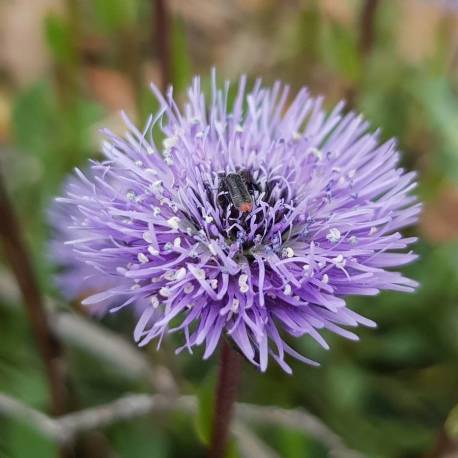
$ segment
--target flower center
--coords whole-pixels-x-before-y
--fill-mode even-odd
[[[297,216],[295,212],[295,198],[286,179],[279,175],[268,174],[265,170],[257,170],[239,170],[229,173],[218,173],[212,185],[208,183],[205,184],[207,206],[211,202],[211,212],[219,216],[215,220],[215,224],[219,233],[220,239],[226,245],[250,258],[256,250],[279,250],[284,241],[291,236],[292,225]],[[215,233],[207,233],[210,237],[214,238]],[[206,231],[212,231],[208,227]]]

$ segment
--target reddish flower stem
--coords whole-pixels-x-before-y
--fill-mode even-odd
[[[154,27],[155,33],[153,36],[154,44],[157,50],[160,65],[161,83],[161,87],[162,91],[165,91],[168,85],[172,83],[171,68],[171,39],[170,20],[167,2],[167,0],[153,0],[154,4]]]
[[[218,378],[214,411],[212,434],[208,458],[224,458],[226,451],[230,428],[233,409],[237,394],[238,387],[240,379],[241,365],[241,356],[234,350],[233,350],[228,342],[224,340],[221,352],[219,373]]]
[[[360,28],[359,45],[362,56],[364,58],[368,57],[372,51],[375,39],[375,22],[377,10],[380,0],[365,0],[362,9],[360,19]]]

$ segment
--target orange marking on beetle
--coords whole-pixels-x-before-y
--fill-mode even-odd
[[[243,213],[250,212],[252,211],[253,207],[253,206],[252,202],[244,202],[240,205],[239,210],[239,211]]]

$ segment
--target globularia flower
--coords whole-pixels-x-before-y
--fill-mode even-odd
[[[81,261],[77,258],[75,249],[75,239],[86,238],[87,230],[81,228],[80,214],[74,214],[73,207],[56,201],[49,209],[48,217],[52,230],[52,237],[49,246],[50,260],[60,268],[55,278],[55,283],[64,298],[68,300],[82,300],[89,295],[115,285],[115,279],[106,275],[94,275],[95,265],[89,260]],[[71,175],[65,182],[64,189],[82,195],[87,192],[86,185],[76,176]],[[106,301],[88,307],[90,313],[99,316],[105,315],[111,304]]]
[[[231,109],[228,84],[219,91],[214,80],[208,107],[197,77],[188,93],[188,99],[181,112],[170,93],[164,98],[156,91],[161,107],[140,133],[126,117],[128,131],[123,138],[105,131],[104,162],[93,162],[88,175],[78,171],[66,189],[66,196],[57,200],[66,208],[67,220],[57,224],[67,226],[67,245],[72,247],[72,258],[92,271],[91,284],[99,284],[99,292],[85,299],[84,304],[110,303],[112,311],[147,300],[133,335],[141,346],[172,332],[182,332],[184,345],[179,350],[204,344],[204,358],[210,357],[223,335],[232,340],[249,361],[265,371],[269,354],[289,373],[285,353],[310,364],[316,364],[293,350],[285,341],[286,334],[296,337],[308,334],[325,348],[329,347],[320,333],[325,329],[356,341],[357,336],[345,327],[376,325],[348,308],[344,299],[350,295],[375,295],[382,290],[413,291],[417,283],[389,269],[414,261],[416,255],[401,251],[416,240],[403,237],[397,230],[415,222],[421,206],[409,194],[415,186],[415,173],[406,173],[399,165],[399,155],[394,140],[379,144],[378,133],[368,133],[368,124],[356,113],[342,114],[343,103],[327,115],[322,109],[322,98],[313,99],[303,88],[289,104],[287,87],[277,83],[269,90],[258,81],[251,92],[245,93],[245,78],[241,78]]]

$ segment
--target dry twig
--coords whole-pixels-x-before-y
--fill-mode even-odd
[[[130,394],[104,405],[85,409],[78,412],[65,415],[54,419],[27,406],[19,401],[4,395],[0,395],[0,414],[7,414],[11,417],[29,424],[49,438],[61,444],[71,443],[80,433],[102,428],[120,421],[134,418],[153,413],[160,413],[172,411],[178,411],[188,414],[195,414],[197,410],[197,400],[192,396],[180,396],[176,398],[160,394],[151,395],[145,394]],[[243,436],[242,424],[251,423],[268,426],[283,427],[303,432],[326,445],[330,450],[332,456],[342,458],[361,458],[360,454],[347,448],[339,437],[315,417],[301,410],[291,409],[283,409],[272,406],[260,406],[244,403],[236,405],[234,433],[240,439],[241,434],[245,447],[249,442],[251,447],[255,447],[253,437]]]

